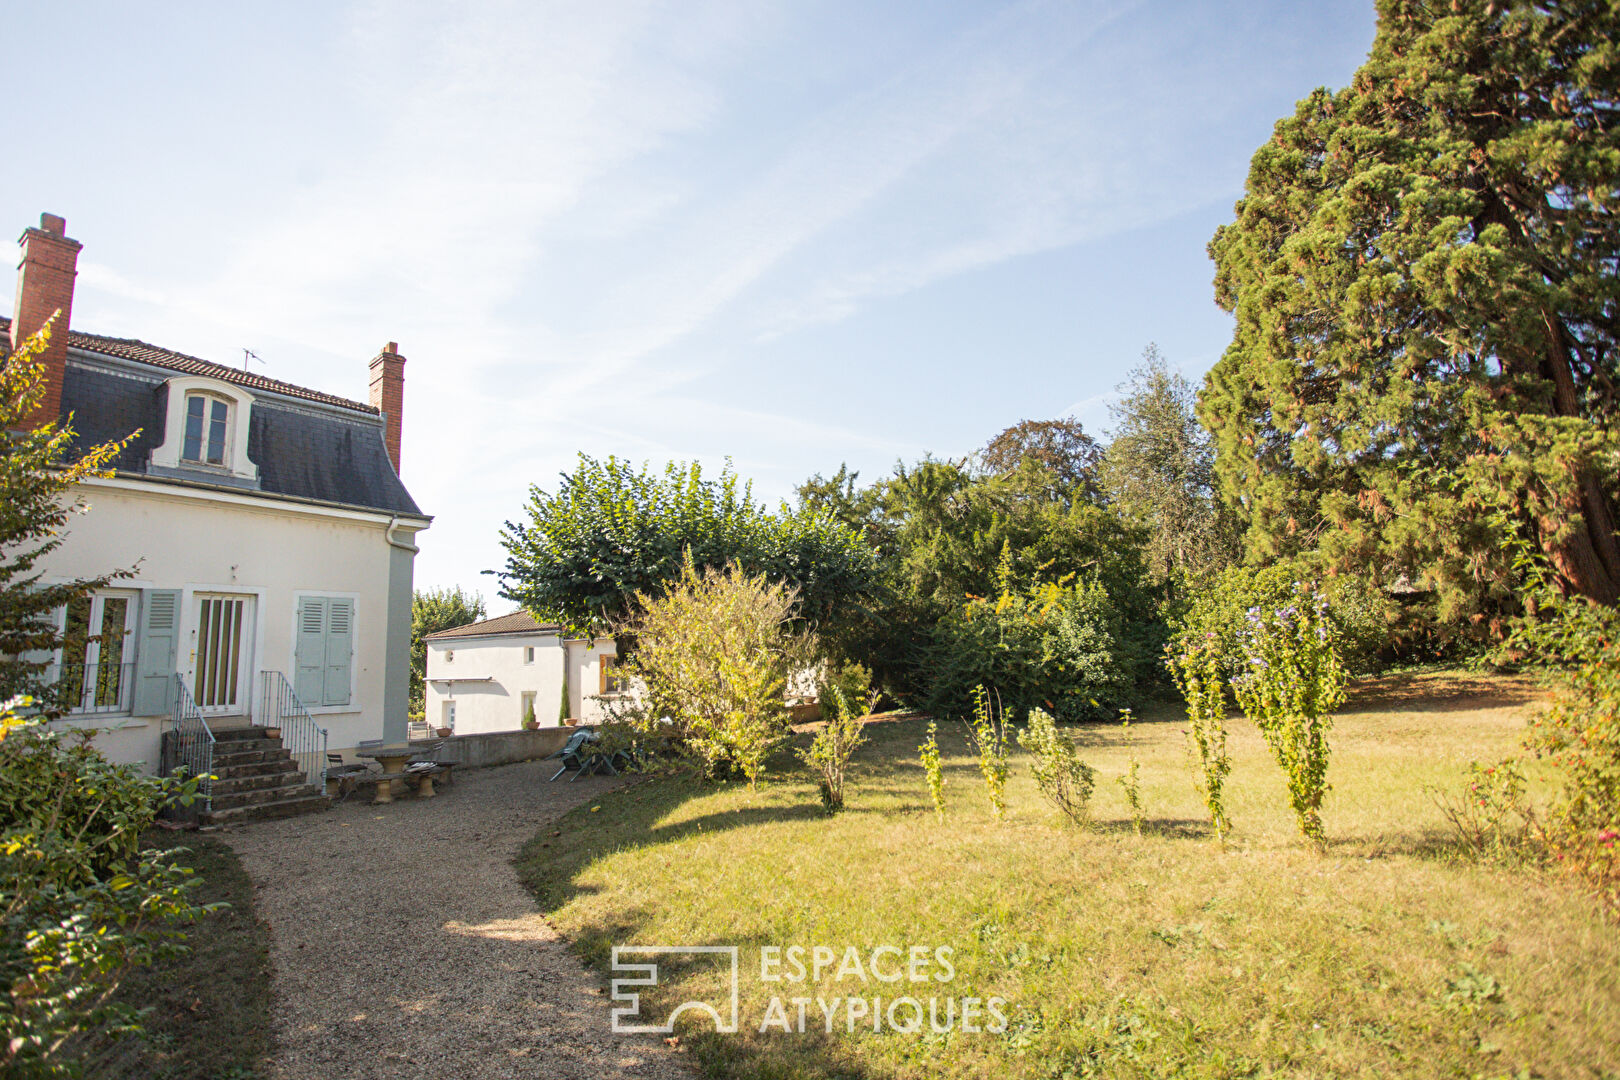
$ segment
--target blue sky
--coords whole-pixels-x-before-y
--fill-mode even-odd
[[[436,525],[421,537],[418,585],[471,585],[493,599],[500,522],[519,514],[530,482],[549,486],[578,453],[734,463],[764,499],[784,498],[803,477],[848,463],[869,480],[922,455],[962,456],[1017,420],[1076,414],[1091,431],[1107,429],[1109,396],[1150,341],[1197,379],[1225,347],[1231,323],[1213,304],[1205,245],[1240,193],[1250,154],[1311,87],[1344,85],[1372,42],[1371,0],[1232,3],[541,3],[6,4],[5,20],[14,55],[13,163],[0,177],[0,203],[18,234],[44,210],[62,214],[84,248],[73,316],[77,330],[134,337],[230,364],[251,347],[266,375],[365,400],[368,358],[391,339],[408,358],[402,476]]]

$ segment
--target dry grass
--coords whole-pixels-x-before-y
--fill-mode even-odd
[[[947,820],[935,820],[915,753],[924,725],[915,719],[869,725],[842,815],[824,817],[810,782],[785,770],[757,793],[665,777],[625,790],[566,820],[562,836],[529,846],[519,868],[556,923],[600,970],[617,943],[742,945],[742,1032],[720,1038],[694,1024],[683,1041],[711,1074],[741,1076],[1609,1076],[1620,1067],[1620,935],[1570,883],[1545,871],[1478,866],[1452,857],[1427,786],[1457,787],[1470,759],[1491,760],[1515,750],[1536,694],[1526,681],[1429,672],[1362,683],[1337,721],[1325,819],[1331,849],[1318,857],[1298,840],[1278,772],[1254,729],[1238,718],[1231,727],[1233,840],[1223,851],[1209,840],[1176,713],[1147,714],[1124,743],[1118,728],[1081,728],[1086,759],[1100,771],[1093,830],[1068,829],[1043,805],[1015,756],[1007,822],[994,821],[960,730],[945,724]],[[757,1032],[770,996],[891,996],[909,991],[847,979],[812,989],[759,981],[759,946],[953,946],[957,978],[935,994],[1006,998],[1013,1023],[1005,1033],[938,1036],[822,1030],[813,1004],[807,1035]],[[667,986],[645,1012],[718,989],[712,967],[666,968]],[[1140,761],[1147,835],[1134,836],[1117,778],[1133,751]]]

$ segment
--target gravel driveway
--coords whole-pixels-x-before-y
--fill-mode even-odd
[[[461,773],[439,797],[375,807],[355,798],[327,813],[239,827],[222,835],[238,852],[257,887],[259,912],[272,928],[277,1052],[274,1075],[287,1080],[353,1078],[643,1077],[688,1080],[691,1074],[661,1042],[612,1035],[607,995],[540,915],[510,864],[517,851],[543,824],[620,782],[610,778],[545,783],[556,764],[535,762]]]

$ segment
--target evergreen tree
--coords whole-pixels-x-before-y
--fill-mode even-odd
[[[56,612],[130,571],[119,571],[96,578],[45,584],[42,561],[62,544],[70,517],[83,505],[69,494],[85,478],[108,475],[111,463],[137,431],[127,439],[76,452],[71,422],[51,421],[29,429],[23,426],[35,418],[47,388],[41,358],[52,330],[49,323],[0,363],[0,701],[25,693],[37,697],[49,712],[57,708],[51,670],[54,654],[68,643]]]
[[[1254,156],[1245,196],[1211,243],[1218,302],[1237,317],[1234,341],[1208,378],[1198,412],[1215,437],[1220,488],[1241,514],[1252,560],[1313,551],[1327,567],[1389,583],[1403,575],[1437,590],[1444,621],[1481,623],[1512,606],[1515,583],[1508,532],[1533,536],[1570,590],[1612,605],[1620,595],[1620,551],[1615,534],[1620,312],[1620,103],[1620,6],[1611,0],[1540,4],[1478,0],[1382,0],[1372,53],[1345,90],[1312,92]]]

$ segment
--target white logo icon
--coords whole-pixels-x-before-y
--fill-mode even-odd
[[[614,972],[626,972],[636,977],[611,980],[611,997],[617,1004],[612,1011],[612,1031],[619,1034],[672,1034],[677,1017],[687,1010],[706,1012],[714,1019],[717,1033],[729,1034],[738,1032],[739,1002],[739,962],[737,946],[614,946],[610,963]],[[628,963],[622,961],[621,956],[693,956],[718,953],[728,957],[730,966],[729,981],[730,985],[729,1016],[722,1016],[722,1009],[706,1001],[686,1001],[676,1007],[662,1024],[639,1023],[640,994],[622,989],[628,987],[655,986],[659,985],[659,968],[656,962]]]

